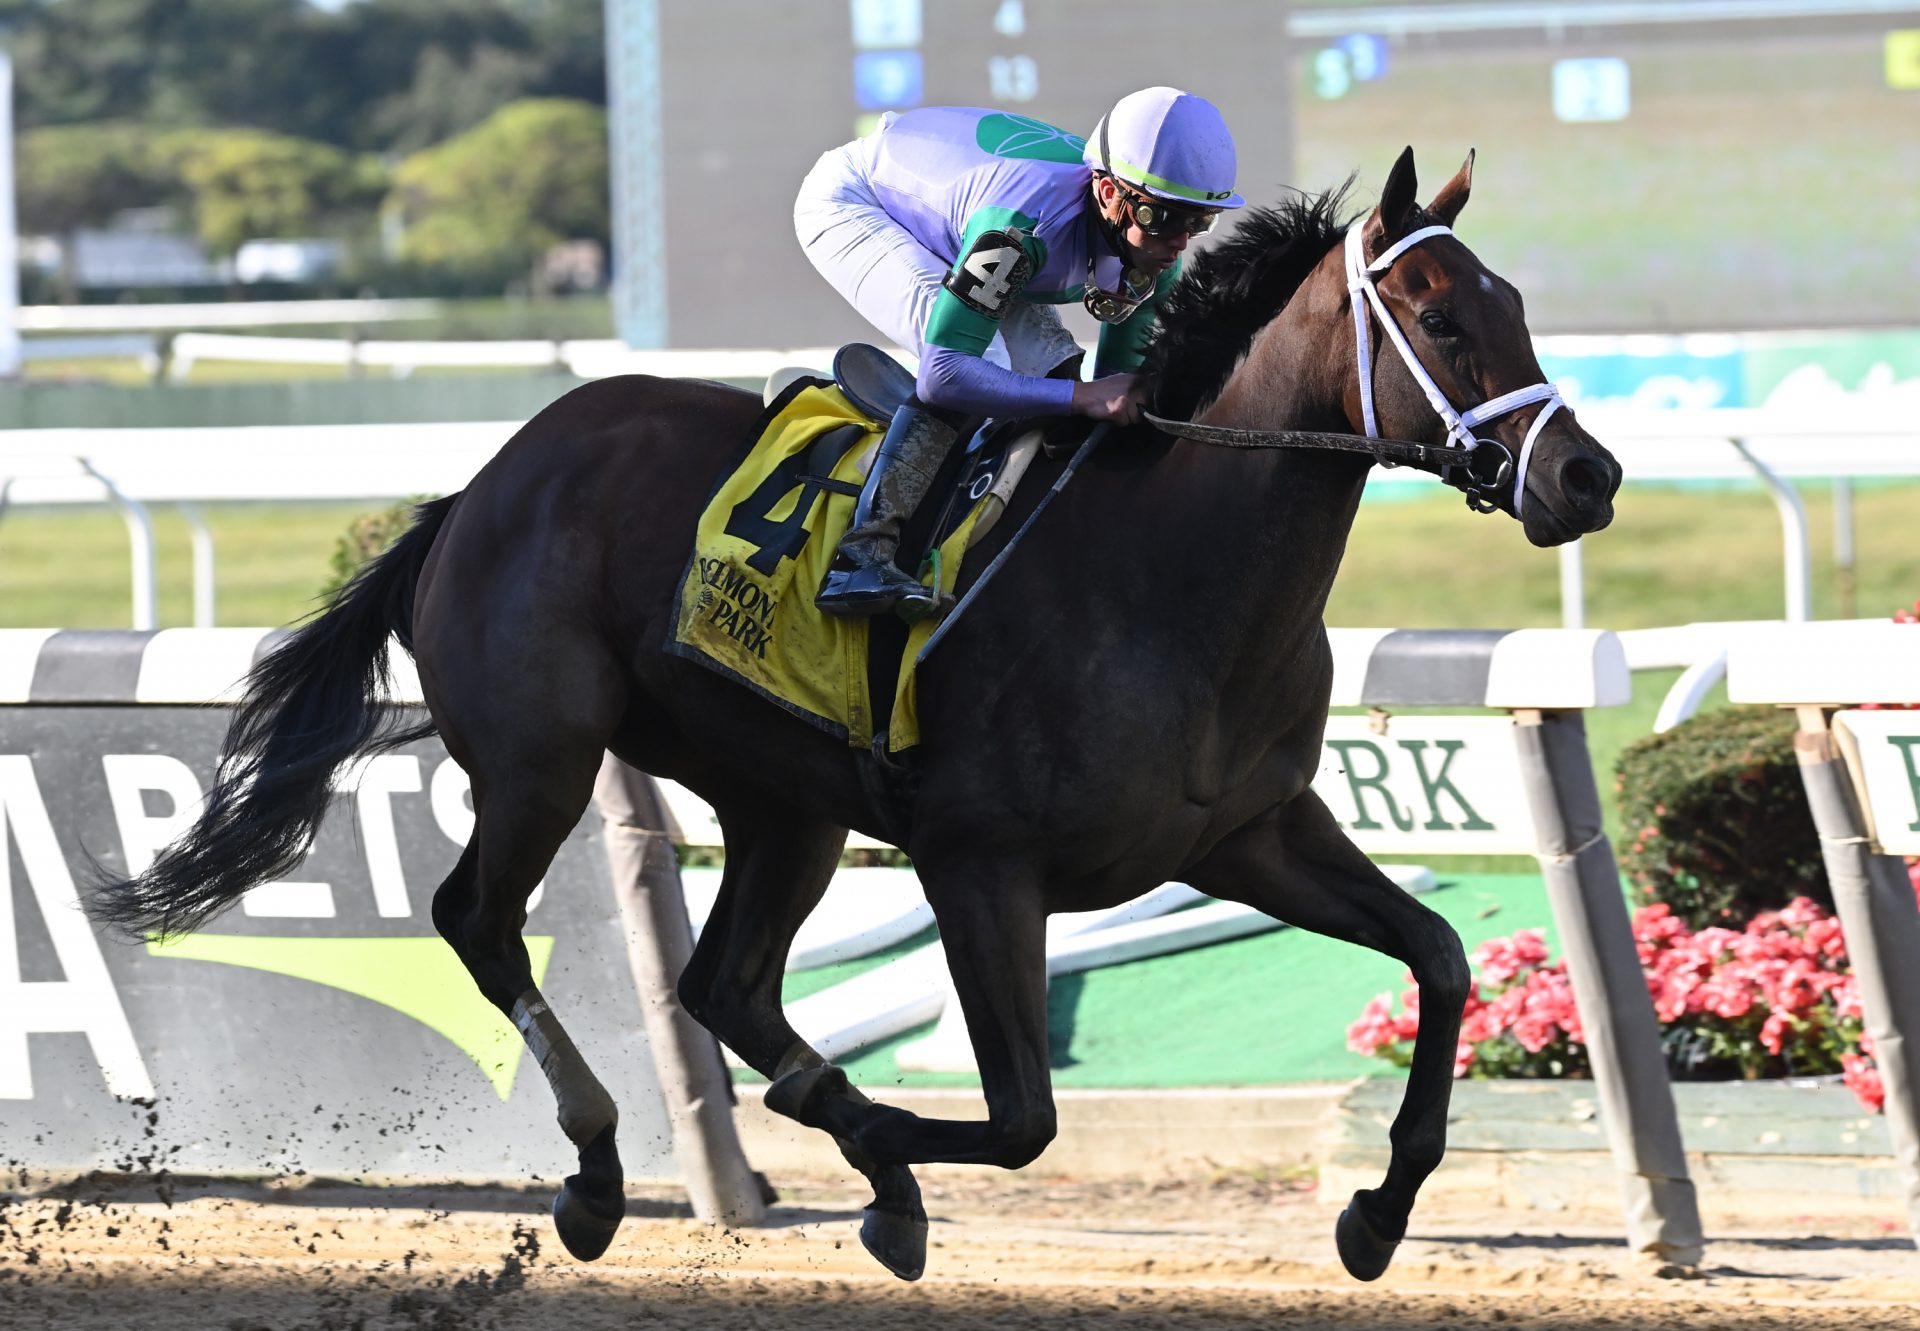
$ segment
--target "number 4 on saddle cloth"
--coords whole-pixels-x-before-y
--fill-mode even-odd
[[[941,610],[911,626],[821,615],[813,603],[840,539],[848,529],[862,481],[894,407],[912,391],[912,377],[881,351],[852,345],[835,358],[836,379],[800,376],[777,391],[743,444],[744,458],[724,477],[701,515],[667,648],[734,679],[858,748],[871,749],[878,733],[893,754],[918,744],[913,668],[917,655],[950,608],[964,553],[998,517],[1040,443],[1040,430],[1014,422],[982,426],[950,460],[951,484],[943,478],[903,535],[897,562],[911,570],[914,552],[924,552],[920,579],[941,595]],[[880,633],[902,633],[906,642],[890,680],[870,667],[869,650]]]

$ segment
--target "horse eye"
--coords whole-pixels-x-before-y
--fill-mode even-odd
[[[1456,337],[1460,331],[1448,316],[1438,310],[1429,310],[1421,314],[1418,319],[1419,324],[1426,333],[1434,337]]]

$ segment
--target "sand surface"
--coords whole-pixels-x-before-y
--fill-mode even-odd
[[[887,1276],[858,1246],[861,1194],[840,1180],[786,1181],[766,1226],[731,1231],[698,1224],[671,1190],[635,1190],[628,1219],[608,1255],[591,1266],[572,1261],[554,1239],[543,1190],[424,1188],[385,1194],[344,1186],[86,1179],[53,1188],[22,1178],[0,1204],[0,1326],[198,1331],[447,1329],[756,1328],[799,1331],[921,1327],[1195,1331],[1199,1328],[1541,1328],[1545,1331],[1752,1328],[1792,1331],[1920,1329],[1920,1255],[1893,1221],[1807,1217],[1716,1235],[1702,1271],[1692,1279],[1663,1275],[1625,1251],[1617,1217],[1504,1214],[1453,1204],[1422,1207],[1392,1271],[1376,1285],[1360,1286],[1340,1270],[1331,1237],[1335,1209],[1319,1201],[1310,1180],[1225,1179],[1181,1184],[1085,1184],[1044,1177],[953,1171],[927,1177],[932,1233],[927,1276],[911,1285]]]

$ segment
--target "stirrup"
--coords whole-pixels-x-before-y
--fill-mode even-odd
[[[932,591],[886,560],[849,569],[836,569],[829,572],[815,601],[815,606],[825,614],[843,617],[873,617],[899,609],[905,618],[919,602],[925,605],[914,618],[921,617],[935,605],[936,599]]]

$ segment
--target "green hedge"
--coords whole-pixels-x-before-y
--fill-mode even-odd
[[[1664,733],[1639,740],[1622,751],[1615,770],[1622,831],[1619,858],[1637,904],[1665,903],[1694,930],[1710,926],[1741,927],[1755,914],[1805,895],[1830,908],[1832,901],[1813,821],[1793,750],[1794,713],[1772,707],[1732,707],[1701,714]]]
[[[350,580],[363,564],[377,556],[412,525],[415,508],[433,497],[421,495],[394,502],[385,508],[358,516],[338,539],[329,561],[329,576],[321,588],[318,600],[325,605]]]

